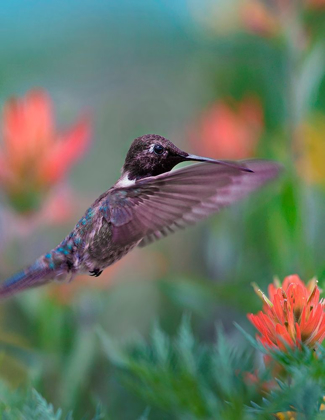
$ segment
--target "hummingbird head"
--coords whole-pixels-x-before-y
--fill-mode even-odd
[[[172,142],[161,136],[153,134],[149,134],[136,138],[133,142],[127,154],[124,165],[122,170],[123,174],[127,174],[129,180],[139,179],[151,176],[155,176],[171,170],[177,164],[186,160],[189,155],[175,146]]]
[[[182,162],[189,161],[207,162],[232,166],[245,171],[251,172],[251,170],[244,167],[240,167],[236,162],[231,162],[221,161],[209,158],[193,155],[179,149],[169,140],[161,136],[153,134],[148,134],[137,138],[133,142],[127,154],[125,162],[122,169],[122,177],[127,176],[127,180],[136,180],[151,176],[155,176],[170,171],[173,167]]]

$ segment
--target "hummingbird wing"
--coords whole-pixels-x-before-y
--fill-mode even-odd
[[[126,245],[132,241],[140,241],[138,246],[144,246],[179,229],[195,223],[200,220],[243,198],[250,193],[278,175],[281,166],[274,162],[254,160],[239,162],[240,167],[206,163],[193,165],[177,170],[141,180],[136,182],[134,186],[119,190],[110,196],[108,205],[114,243]],[[249,168],[254,172],[247,172],[241,168]]]

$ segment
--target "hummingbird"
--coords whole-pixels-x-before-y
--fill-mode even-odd
[[[113,186],[105,192],[90,206],[74,228],[58,246],[40,257],[30,266],[0,284],[0,297],[6,297],[28,288],[42,285],[54,280],[59,281],[71,281],[78,273],[87,273],[98,278],[104,269],[120,259],[137,246],[141,247],[200,220],[243,198],[253,191],[278,175],[281,167],[277,162],[258,160],[224,161],[193,155],[181,150],[170,141],[160,135],[148,134],[137,138],[132,142],[121,171],[121,176]],[[197,164],[187,166],[177,170],[171,170],[178,164],[184,162],[202,162]]]

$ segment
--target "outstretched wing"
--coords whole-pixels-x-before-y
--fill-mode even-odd
[[[138,181],[135,185],[125,189],[118,190],[109,196],[105,207],[107,211],[106,216],[111,223],[114,243],[124,245],[133,241],[141,241],[139,245],[144,246],[151,242],[188,225],[196,222],[243,198],[253,191],[278,175],[281,166],[274,162],[254,160],[239,162],[239,167],[204,163],[191,166],[157,176]],[[246,172],[241,168],[250,168],[253,172]]]

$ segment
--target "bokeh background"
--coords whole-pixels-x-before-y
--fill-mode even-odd
[[[238,159],[258,157],[279,160],[285,167],[282,177],[245,200],[200,224],[143,249],[137,249],[97,278],[82,276],[69,285],[52,285],[29,291],[0,303],[0,376],[4,387],[13,390],[31,385],[56,407],[74,411],[76,418],[90,418],[98,401],[112,419],[137,419],[149,404],[121,383],[115,369],[104,354],[98,328],[125,344],[139,335],[147,338],[156,319],[168,334],[174,334],[184,313],[190,314],[195,336],[204,343],[215,339],[215,323],[222,323],[230,340],[240,347],[245,345],[245,339],[233,326],[234,320],[249,330],[246,313],[255,311],[261,306],[251,287],[252,281],[265,288],[275,275],[281,279],[288,274],[297,273],[306,280],[317,275],[321,288],[324,280],[325,220],[324,216],[325,194],[325,2],[318,0],[160,0],[104,0],[37,1],[11,0],[2,2],[0,13],[0,102],[2,110],[0,148],[3,168],[8,157],[8,114],[16,107],[24,107],[22,100],[32,90],[46,96],[42,106],[52,101],[54,132],[65,133],[81,118],[84,129],[71,144],[72,157],[61,175],[47,184],[40,174],[25,186],[24,181],[33,167],[45,158],[39,147],[45,139],[34,139],[31,161],[26,144],[30,139],[21,128],[13,155],[20,154],[25,171],[14,173],[17,184],[11,184],[0,167],[0,278],[4,280],[59,243],[72,228],[92,201],[116,181],[131,141],[141,134],[155,133],[165,136],[189,152],[217,158]],[[158,408],[150,418],[176,418]],[[37,127],[40,117],[37,111],[27,118]],[[54,161],[54,168],[60,164],[60,153]]]

